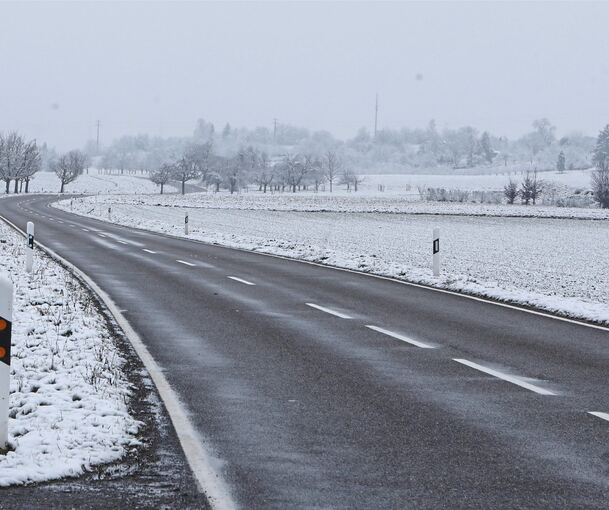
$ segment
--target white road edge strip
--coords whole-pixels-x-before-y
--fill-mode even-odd
[[[151,254],[155,254],[158,252],[148,249],[143,249],[143,251],[144,251]]]
[[[524,381],[518,377],[509,375],[483,366],[473,362],[463,359],[452,359],[455,361],[498,378],[542,395],[556,395],[555,393],[540,387]]]
[[[326,313],[345,319],[351,319],[352,317],[343,313],[332,310],[328,308],[311,303],[304,303],[308,306]]]
[[[195,264],[185,261],[178,259],[177,258],[176,262],[189,266],[194,267],[195,265]]]
[[[143,342],[112,300],[88,275],[46,246],[36,240],[36,245],[77,275],[102,300],[114,317],[119,325],[130,341],[153,381],[161,397],[174,426],[185,455],[197,481],[199,490],[206,495],[212,508],[220,510],[232,510],[238,507],[233,500],[229,489],[221,476],[221,472],[213,467],[220,465],[221,461],[205,449],[203,441],[191,422],[186,409],[175,392],[166,379],[162,370],[151,355]],[[4,217],[0,216],[2,220],[21,234],[26,235],[21,229]]]
[[[386,335],[392,337],[420,348],[431,349],[437,348],[432,345],[417,341],[405,336],[373,325],[366,325],[365,327],[372,330]]]
[[[608,413],[600,412],[589,412],[587,413],[597,417],[607,421],[609,421],[609,415]]]
[[[256,284],[240,278],[232,276],[227,276],[227,278],[228,278],[246,285],[254,286]]]

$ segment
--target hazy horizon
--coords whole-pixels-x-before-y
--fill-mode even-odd
[[[594,136],[609,120],[609,36],[605,28],[609,3],[458,3],[346,3],[220,3],[140,2],[116,3],[0,2],[0,47],[2,54],[0,92],[0,131],[15,130],[61,149],[79,147],[95,136],[95,122],[100,119],[103,144],[121,135],[142,133],[165,136],[191,135],[198,117],[211,121],[220,129],[227,122],[236,127],[272,126],[273,120],[314,130],[327,130],[340,138],[352,137],[360,127],[373,128],[375,93],[380,95],[379,128],[422,127],[434,118],[439,128],[469,125],[513,138],[529,131],[534,118],[548,117],[561,133],[578,130]]]

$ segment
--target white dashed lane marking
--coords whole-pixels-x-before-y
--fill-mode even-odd
[[[340,318],[347,319],[351,319],[352,317],[343,313],[312,303],[305,303],[306,305],[310,307],[318,310],[335,316]]]
[[[552,392],[543,388],[527,382],[518,377],[503,373],[495,370],[464,359],[452,359],[455,361],[505,381],[519,386],[533,392],[543,395],[556,395]]]
[[[227,278],[238,282],[246,285],[253,286],[256,284],[245,280],[237,277],[231,276],[227,276]]]
[[[417,341],[403,335],[372,325],[366,325],[365,327],[375,331],[394,338],[413,345],[420,348],[432,349],[436,347],[422,342]]]

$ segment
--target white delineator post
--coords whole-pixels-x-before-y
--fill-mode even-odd
[[[187,212],[185,215],[185,220],[184,227],[185,235],[188,235],[189,233],[189,217]]]
[[[6,450],[8,446],[8,425],[9,403],[10,375],[11,343],[12,320],[13,308],[13,285],[10,280],[3,276],[0,276],[0,449]]]
[[[111,220],[111,206],[109,206],[108,209],[108,219]]]
[[[26,272],[31,273],[33,269],[33,263],[34,241],[34,226],[33,222],[27,222],[27,235],[26,258]]]
[[[433,231],[432,255],[433,257],[433,276],[440,276],[440,233],[439,228],[434,228]]]

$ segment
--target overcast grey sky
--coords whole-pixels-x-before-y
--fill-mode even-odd
[[[101,119],[103,141],[124,134],[144,132],[166,136],[190,134],[199,116],[212,121],[220,128],[228,121],[234,126],[271,125],[275,116],[282,122],[328,130],[341,137],[351,136],[360,126],[372,127],[375,91],[380,93],[380,127],[423,126],[433,117],[440,127],[468,124],[512,137],[527,131],[533,119],[546,116],[562,131],[581,130],[594,135],[609,119],[609,3],[460,3],[380,3],[286,3],[72,2],[16,3],[0,2],[0,130],[14,129],[63,149],[81,145],[95,134],[95,120]]]

